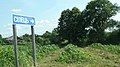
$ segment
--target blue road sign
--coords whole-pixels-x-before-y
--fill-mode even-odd
[[[35,25],[35,18],[31,17],[23,16],[17,15],[13,15],[13,24],[20,24],[33,25],[31,26]]]

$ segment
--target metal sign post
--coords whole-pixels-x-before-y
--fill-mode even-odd
[[[32,39],[32,51],[33,61],[34,67],[36,67],[36,62],[35,64],[36,60],[36,52],[35,48],[36,50],[35,41],[35,37],[34,30],[34,26],[31,26]]]
[[[18,58],[17,45],[17,36],[16,25],[13,25],[13,40],[14,48],[15,60],[16,67],[19,67]]]
[[[31,17],[23,16],[17,15],[13,15],[13,35],[14,39],[13,42],[14,46],[15,60],[16,67],[19,67],[18,58],[18,54],[17,50],[18,52],[17,47],[17,35],[16,28],[16,24],[20,24],[31,25],[31,29],[32,39],[32,52],[33,62],[33,66],[36,67],[36,53],[35,40],[34,26],[35,24],[35,18]]]

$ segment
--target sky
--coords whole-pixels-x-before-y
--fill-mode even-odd
[[[58,26],[58,20],[60,16],[62,11],[69,8],[69,9],[73,9],[71,8],[76,7],[80,9],[80,11],[84,10],[88,2],[92,1],[90,0],[0,0],[0,34],[4,37],[8,37],[13,35],[12,23],[13,25],[12,16],[13,14],[27,16],[34,17],[35,19],[36,24],[34,28],[35,30],[35,34],[41,35],[47,31],[52,32],[52,30]],[[16,25],[17,29],[17,35],[19,36],[23,35],[27,33],[27,34],[31,34],[31,29],[30,25]],[[111,1],[113,4],[116,3],[120,6],[120,0],[108,0]],[[113,17],[113,19],[118,20],[120,21],[119,16],[120,18],[120,13],[117,14],[117,15]]]

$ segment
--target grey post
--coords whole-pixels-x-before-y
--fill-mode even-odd
[[[36,67],[36,52],[35,39],[35,35],[34,30],[34,26],[31,26],[32,39],[32,54],[34,67]]]
[[[15,60],[15,66],[18,67],[19,67],[18,58],[17,45],[17,36],[16,25],[13,24],[13,42],[14,48]]]

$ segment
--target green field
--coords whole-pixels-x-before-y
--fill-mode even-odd
[[[37,45],[37,51],[36,49],[37,53],[37,67],[120,67],[120,45],[103,45],[99,43],[95,43],[95,44],[90,45],[86,47],[83,47],[83,48],[75,46],[71,44],[69,44],[66,46],[62,48],[60,48],[56,45],[52,44],[54,45],[47,45],[41,46]],[[0,46],[0,67],[15,67],[14,56],[13,50],[13,46],[11,45],[6,45],[4,46]],[[31,49],[30,45],[23,46],[22,44],[22,46],[18,46],[19,50],[18,49],[19,55],[19,63],[20,67],[32,67],[32,60],[31,53]]]

